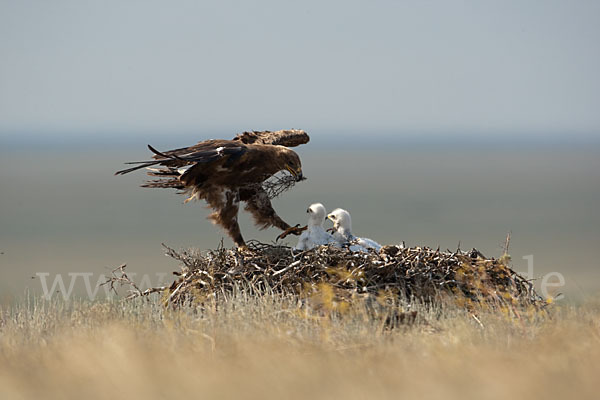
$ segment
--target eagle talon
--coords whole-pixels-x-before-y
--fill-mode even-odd
[[[277,241],[283,239],[289,235],[290,234],[299,235],[309,227],[307,226],[301,227],[300,224],[296,224],[296,225],[287,229],[277,237]]]

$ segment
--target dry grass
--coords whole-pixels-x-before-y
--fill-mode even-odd
[[[564,306],[545,314],[523,312],[520,319],[507,314],[480,311],[477,322],[470,313],[450,305],[434,309],[419,305],[417,323],[385,330],[383,314],[373,315],[360,300],[342,313],[310,312],[299,306],[296,298],[277,295],[254,297],[238,293],[226,302],[210,305],[201,312],[189,310],[168,310],[141,300],[124,303],[52,302],[33,300],[0,312],[0,399],[47,398],[217,398],[328,398],[365,399],[410,397],[417,398],[597,398],[597,378],[600,367],[600,301],[576,307]]]

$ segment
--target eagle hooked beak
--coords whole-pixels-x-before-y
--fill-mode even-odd
[[[296,181],[301,181],[305,179],[303,176],[302,170],[300,166],[297,170],[295,170],[289,166],[286,166],[286,169],[294,176]]]

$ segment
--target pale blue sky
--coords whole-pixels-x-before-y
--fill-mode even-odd
[[[137,135],[160,132],[204,131],[213,129],[235,132],[248,129],[302,128],[311,131],[343,132],[347,131],[408,133],[415,132],[458,133],[575,133],[594,136],[600,132],[600,1],[228,1],[48,1],[0,0],[0,135],[6,137],[14,132],[55,133],[90,135],[99,132],[122,132]]]

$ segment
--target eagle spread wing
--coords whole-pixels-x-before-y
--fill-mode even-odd
[[[293,228],[279,217],[273,208],[269,197],[263,186],[263,182],[280,171],[287,171],[298,181],[303,179],[300,159],[295,152],[287,148],[308,142],[310,137],[302,130],[283,130],[279,131],[245,132],[232,140],[207,140],[188,147],[162,152],[148,146],[154,155],[152,160],[126,163],[134,166],[117,172],[116,174],[125,174],[143,168],[148,168],[148,174],[157,178],[146,182],[142,187],[174,188],[189,195],[187,202],[193,199],[204,199],[214,211],[209,217],[215,223],[222,226],[238,246],[245,246],[237,220],[240,200],[246,203],[245,209],[253,215],[255,223],[262,229],[272,226],[294,233]]]
[[[268,131],[250,131],[237,135],[234,139],[234,141],[240,141],[245,144],[262,144],[279,145],[287,147],[295,147],[309,142],[309,137],[307,133],[301,130],[291,129],[292,130]]]

